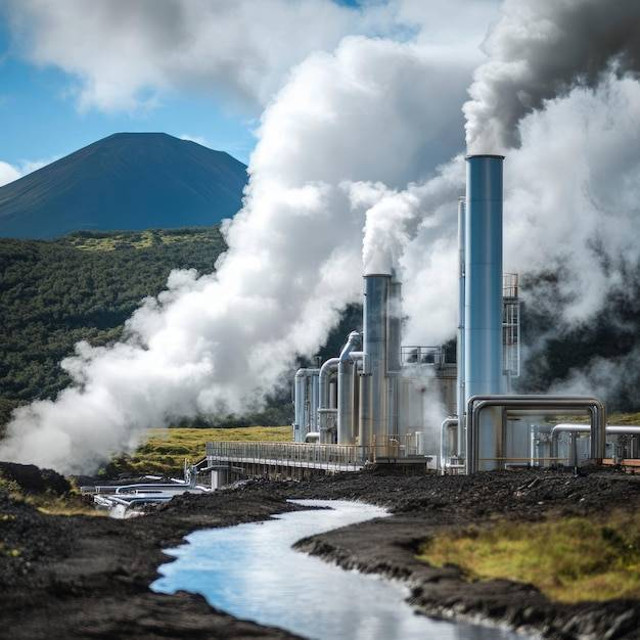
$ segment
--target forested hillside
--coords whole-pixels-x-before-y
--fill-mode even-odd
[[[165,286],[168,274],[173,268],[194,268],[203,273],[211,272],[225,245],[218,227],[133,232],[78,232],[55,241],[33,241],[0,239],[0,324],[2,331],[0,350],[0,424],[5,422],[13,407],[37,398],[52,398],[70,382],[58,363],[72,353],[75,343],[83,339],[99,346],[119,338],[124,324],[145,296],[158,294]],[[526,360],[518,387],[523,391],[546,391],[553,383],[565,379],[574,368],[585,369],[599,357],[619,367],[606,369],[608,378],[592,391],[605,397],[611,410],[639,410],[637,387],[640,383],[640,370],[637,366],[637,337],[640,333],[640,302],[631,304],[628,298],[611,297],[607,310],[587,325],[564,327],[559,316],[560,301],[552,305],[554,276],[524,278],[523,287],[529,302],[523,309],[523,326]],[[227,417],[216,424],[286,424],[292,420],[290,396],[284,391],[281,396],[272,399],[267,410],[261,414]],[[331,334],[320,355],[323,359],[337,355],[350,330],[362,328],[361,307],[353,304],[343,315],[342,322]],[[632,300],[640,300],[640,286],[628,284],[639,292]],[[546,303],[535,293],[538,289],[545,292]],[[625,376],[613,376],[616,370],[624,370]],[[455,347],[451,342],[450,349],[454,357]]]
[[[98,346],[119,338],[124,323],[145,296],[157,294],[163,289],[170,271],[175,268],[194,268],[201,272],[212,272],[217,256],[226,248],[218,227],[207,228],[111,233],[77,232],[56,241],[32,241],[0,239],[0,324],[3,336],[0,351],[0,406],[5,412],[17,403],[37,398],[52,398],[70,381],[59,365],[60,359],[72,354],[75,342],[85,339]]]
[[[55,241],[37,241],[0,239],[0,325],[2,329],[2,341],[0,345],[0,424],[5,423],[13,407],[34,399],[52,398],[69,383],[69,378],[59,365],[63,358],[72,354],[76,341],[86,340],[95,345],[105,344],[120,337],[125,322],[145,296],[155,295],[164,289],[169,272],[174,268],[195,269],[204,274],[213,271],[216,259],[226,246],[218,227],[134,232],[77,232]],[[217,424],[288,424],[293,417],[289,394],[271,400],[267,409],[260,414],[228,417]],[[361,324],[361,311],[357,305],[348,309],[342,323],[332,333],[321,355],[328,357],[337,353],[348,332]]]

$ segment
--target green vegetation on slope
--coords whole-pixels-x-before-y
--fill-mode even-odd
[[[131,456],[123,455],[116,458],[106,467],[105,472],[111,476],[123,473],[140,474],[157,473],[170,475],[182,473],[185,458],[192,463],[202,459],[204,455],[206,442],[221,441],[239,441],[286,442],[292,440],[292,431],[290,426],[269,427],[255,426],[239,428],[187,428],[153,429],[149,430],[147,439]]]
[[[5,419],[16,404],[38,398],[52,398],[69,383],[69,378],[59,365],[62,359],[72,354],[76,342],[86,340],[95,345],[102,345],[121,337],[124,322],[139,305],[143,297],[157,295],[164,288],[171,269],[194,269],[205,273],[213,271],[215,262],[225,245],[218,227],[172,230],[110,233],[78,232],[55,241],[32,241],[0,239],[0,321],[3,331],[0,356],[0,417]]]
[[[471,528],[456,534],[449,532],[435,536],[424,545],[419,558],[435,566],[455,564],[461,567],[471,580],[506,579],[533,584],[549,597],[562,602],[601,601],[616,598],[640,598],[640,515],[636,513],[616,513],[598,522],[593,518],[576,517],[532,523],[517,523],[502,521],[490,526]]]

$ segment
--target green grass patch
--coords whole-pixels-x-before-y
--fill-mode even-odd
[[[149,429],[146,441],[131,455],[120,456],[111,461],[104,471],[109,475],[123,473],[146,474],[181,474],[185,459],[192,463],[204,458],[206,442],[238,441],[247,442],[287,442],[292,440],[291,426],[257,427],[227,428],[183,428]]]
[[[491,525],[471,528],[456,534],[439,534],[425,543],[418,558],[434,566],[458,565],[471,580],[507,579],[534,585],[550,598],[559,602],[602,601],[617,598],[640,598],[640,514],[617,512],[602,520],[577,517],[531,523],[516,523],[501,521]]]

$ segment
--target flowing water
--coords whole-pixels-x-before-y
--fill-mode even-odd
[[[342,569],[320,559],[292,549],[292,545],[300,539],[344,526],[388,515],[383,509],[355,502],[307,500],[295,502],[310,506],[331,508],[285,513],[265,522],[194,532],[187,537],[188,544],[166,551],[177,560],[159,567],[161,577],[151,585],[152,590],[163,593],[174,593],[180,590],[203,595],[210,604],[239,618],[249,619],[265,625],[277,626],[308,638],[334,640],[342,639],[357,640],[508,640],[524,637],[501,629],[437,621],[419,615],[404,601],[410,590],[401,583]]]

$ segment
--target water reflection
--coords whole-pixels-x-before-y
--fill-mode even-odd
[[[409,592],[403,585],[377,577],[344,570],[291,548],[292,544],[304,537],[386,515],[384,510],[367,505],[342,501],[297,501],[312,506],[330,506],[331,510],[304,511],[284,514],[266,522],[196,532],[186,537],[189,543],[167,552],[178,560],[160,567],[161,576],[151,587],[155,592],[172,593],[181,590],[203,595],[209,603],[238,617],[280,627],[309,638],[333,640],[343,638],[358,640],[428,639],[439,640],[493,640],[523,638],[507,631],[431,620],[415,614],[404,600]]]

